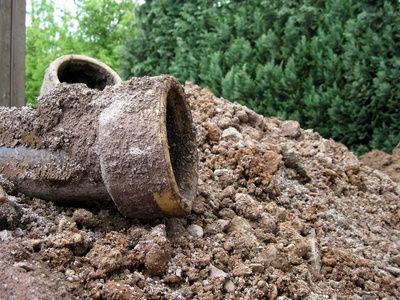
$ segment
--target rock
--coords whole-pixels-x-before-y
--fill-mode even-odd
[[[62,216],[58,223],[57,230],[57,232],[61,233],[64,231],[70,231],[77,232],[78,230],[75,222],[73,222],[71,218],[64,216]]]
[[[214,123],[210,122],[208,122],[204,124],[204,128],[205,127],[207,131],[207,135],[206,135],[208,140],[216,142],[220,140],[221,136],[221,131],[219,127]]]
[[[250,264],[250,266],[251,270],[255,273],[263,273],[265,270],[265,268],[263,264],[257,263],[254,263]]]
[[[215,235],[219,233],[221,234],[222,232],[226,231],[230,221],[222,219],[219,219],[215,221],[206,225],[205,232],[206,232],[212,235]]]
[[[19,225],[22,214],[21,213],[21,209],[14,203],[10,201],[8,196],[6,195],[2,189],[0,191],[0,230],[13,230]]]
[[[43,261],[34,259],[26,254],[23,258],[19,255],[24,248],[12,243],[7,244],[0,242],[0,299],[61,299],[70,300],[78,298],[72,295],[69,284],[65,281],[65,277],[57,270],[52,269],[48,263]]]
[[[393,276],[398,277],[400,276],[400,268],[390,266],[386,266],[388,267],[385,267],[385,270],[392,274]]]
[[[214,176],[217,181],[221,183],[221,185],[225,187],[234,183],[237,179],[237,175],[234,174],[233,170],[229,169],[216,169],[214,172]]]
[[[300,124],[296,121],[283,121],[281,125],[282,135],[286,137],[295,138],[300,136],[301,135]]]
[[[127,284],[119,283],[113,280],[112,281],[108,281],[104,286],[102,290],[102,297],[98,297],[106,300],[117,299],[138,299],[142,298],[143,292],[136,286],[131,286]]]
[[[400,267],[400,254],[397,255],[391,258],[391,262],[395,264]]]
[[[224,208],[218,212],[219,216],[222,218],[227,219],[231,219],[235,217],[236,217],[236,213],[230,208]]]
[[[224,287],[225,291],[229,293],[233,293],[235,291],[235,287],[233,282],[230,280],[229,280],[225,282]]]
[[[230,140],[239,141],[243,139],[243,137],[241,133],[235,128],[234,127],[230,127],[226,129],[222,132],[222,138],[226,140]]]
[[[120,268],[124,265],[124,258],[121,253],[120,249],[112,248],[110,246],[106,245],[95,244],[93,248],[89,252],[86,256],[86,260],[87,258],[93,266],[97,269],[99,273],[107,273],[111,272]]]
[[[246,111],[248,115],[249,122],[253,127],[257,128],[261,126],[263,122],[264,117],[260,115],[253,111],[249,109],[246,109]]]
[[[144,264],[146,268],[151,275],[158,275],[165,272],[166,267],[171,257],[172,253],[170,242],[166,235],[165,224],[161,224],[154,227],[150,232],[143,240],[139,242],[135,249],[137,251],[144,255]]]
[[[226,231],[230,223],[230,221],[228,220],[222,219],[218,219],[216,222],[223,232]]]
[[[74,254],[80,256],[86,254],[88,248],[88,244],[85,238],[85,235],[83,231],[76,231],[64,230],[66,231],[61,231],[54,236],[49,240],[50,245],[55,248],[67,248],[71,250]]]
[[[187,229],[189,233],[193,236],[198,238],[202,238],[204,234],[203,228],[200,226],[195,224],[191,224]]]
[[[276,244],[270,243],[261,251],[262,252],[258,255],[256,264],[257,263],[261,264],[267,267],[271,266],[277,269],[286,270],[289,268],[289,262],[286,254],[278,250],[278,246]]]
[[[99,225],[99,221],[93,213],[85,209],[78,209],[74,211],[72,218],[76,223],[82,226],[84,226],[88,228],[94,228],[98,226]]]
[[[221,199],[225,198],[229,198],[235,195],[236,191],[234,187],[233,186],[229,186],[227,187],[220,193],[220,197]]]
[[[272,284],[269,291],[268,299],[274,300],[277,299],[278,294],[278,290],[275,284]]]
[[[228,232],[236,231],[252,235],[254,234],[254,231],[249,222],[245,219],[239,216],[235,216],[231,221],[228,228]]]
[[[218,122],[218,126],[222,129],[225,129],[229,127],[231,123],[231,120],[229,118],[225,117],[221,118]]]
[[[220,269],[212,265],[210,265],[209,268],[209,277],[211,278],[215,278],[219,277],[221,278],[225,278],[229,275],[227,273]]]
[[[66,269],[64,273],[66,276],[71,276],[75,275],[75,271],[71,269]]]
[[[262,210],[260,204],[251,197],[250,195],[242,193],[237,193],[235,196],[235,209],[237,213],[237,214],[241,215],[247,219],[251,220],[255,220],[259,218],[260,217],[260,213]]]
[[[17,267],[23,269],[28,272],[35,270],[35,266],[33,264],[26,262],[17,262],[12,265],[15,267]]]
[[[245,219],[241,217],[237,216],[236,215],[231,221],[227,231],[230,232],[237,232],[241,234],[247,241],[250,245],[251,244],[255,246],[258,245],[258,241],[256,235],[255,237],[254,231],[249,222]]]
[[[236,115],[236,117],[241,121],[239,122],[246,123],[250,120],[249,119],[247,112],[244,110],[240,110],[238,111],[237,111],[235,115]]]
[[[241,232],[242,231],[249,232],[253,232],[253,230],[249,222],[242,217],[238,216],[237,216],[232,219],[228,228],[228,232],[237,231]]]
[[[7,195],[6,193],[0,185],[0,203],[6,201],[7,199]]]
[[[242,130],[242,135],[247,136],[245,140],[246,146],[249,146],[256,145],[255,141],[259,141],[261,140],[263,136],[262,132],[261,132],[256,129],[252,127],[247,127],[243,129]]]
[[[233,276],[237,276],[242,277],[247,275],[251,275],[253,273],[251,268],[248,266],[242,263],[240,263],[236,265],[233,270],[232,273]]]
[[[164,282],[168,283],[173,285],[176,284],[180,283],[182,280],[182,278],[181,277],[174,274],[168,274],[164,276]]]
[[[311,180],[310,176],[308,175],[306,170],[304,167],[300,157],[294,152],[292,152],[288,151],[286,147],[282,147],[282,156],[286,167],[292,169],[296,171],[300,178],[300,181],[304,183],[310,182]]]
[[[172,237],[178,237],[182,235],[187,231],[186,226],[187,221],[185,219],[179,218],[168,218],[166,225],[167,236]]]
[[[275,219],[271,214],[264,212],[262,214],[261,212],[260,225],[261,225],[263,230],[267,233],[271,233],[275,234],[277,230],[276,220]]]
[[[0,241],[5,242],[7,242],[11,240],[12,238],[12,233],[8,230],[1,230],[0,233]]]

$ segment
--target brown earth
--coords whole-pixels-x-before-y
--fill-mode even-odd
[[[400,299],[400,186],[383,173],[363,164],[341,144],[323,138],[311,130],[302,130],[297,122],[264,118],[244,107],[213,96],[208,90],[187,83],[185,87],[192,110],[197,133],[199,156],[199,190],[190,217],[142,221],[123,218],[111,203],[95,204],[85,207],[62,207],[36,198],[0,196],[0,299],[6,299],[58,299],[290,299]]]
[[[400,144],[398,144],[393,151],[391,155],[382,151],[378,150],[374,150],[363,155],[359,158],[361,162],[373,168],[384,172],[390,176],[393,181],[400,183]]]

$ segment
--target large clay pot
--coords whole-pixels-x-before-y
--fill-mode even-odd
[[[182,86],[175,78],[168,76],[134,78],[125,82],[119,82],[119,78],[108,71],[103,83],[111,86],[103,91],[97,89],[97,74],[94,80],[86,80],[78,84],[55,84],[55,80],[49,80],[56,70],[61,74],[66,60],[61,59],[49,69],[37,110],[29,107],[15,108],[0,107],[0,185],[28,195],[54,201],[87,201],[111,198],[121,213],[127,217],[152,218],[163,216],[183,216],[189,213],[197,188],[197,148],[191,114]]]

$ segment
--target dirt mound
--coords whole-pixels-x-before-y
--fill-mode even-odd
[[[361,162],[373,168],[384,172],[390,176],[396,182],[400,183],[400,145],[399,143],[393,151],[391,155],[379,150],[374,150],[359,157]]]
[[[197,131],[199,158],[199,191],[190,216],[184,219],[172,218],[144,222],[122,218],[111,203],[78,208],[57,206],[45,201],[23,197],[3,197],[0,207],[1,270],[12,265],[15,277],[0,275],[0,298],[9,299],[18,298],[21,289],[41,291],[38,298],[149,299],[304,299],[326,299],[338,297],[357,299],[400,298],[400,231],[400,186],[384,174],[360,163],[358,159],[342,145],[323,138],[311,130],[302,130],[297,122],[264,118],[244,107],[215,97],[207,90],[188,84],[184,87],[189,98]],[[28,280],[39,275],[36,285]]]

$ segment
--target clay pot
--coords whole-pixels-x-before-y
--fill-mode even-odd
[[[88,64],[90,71],[85,70],[83,62],[76,63],[75,56],[69,56],[71,60],[60,59],[49,67],[38,108],[0,108],[0,185],[28,195],[58,202],[73,201],[90,201],[111,198],[124,216],[139,218],[154,218],[162,216],[183,216],[189,214],[197,189],[197,148],[191,114],[183,88],[175,78],[166,76],[135,78],[125,82],[119,82],[119,78],[107,69],[96,69],[98,65]],[[85,76],[71,76],[67,82],[72,83],[77,78],[86,78],[83,84],[56,84],[65,73],[72,74],[79,68],[83,68]],[[98,84],[111,86],[102,91]],[[97,71],[104,75],[100,81]],[[96,70],[93,80],[89,76]]]
[[[107,86],[114,85],[122,81],[118,74],[107,65],[96,59],[87,56],[74,54],[72,55],[65,55],[58,58],[52,62],[46,70],[41,88],[40,94],[41,96],[46,94],[53,89],[60,83],[85,83],[89,88],[102,90]]]

